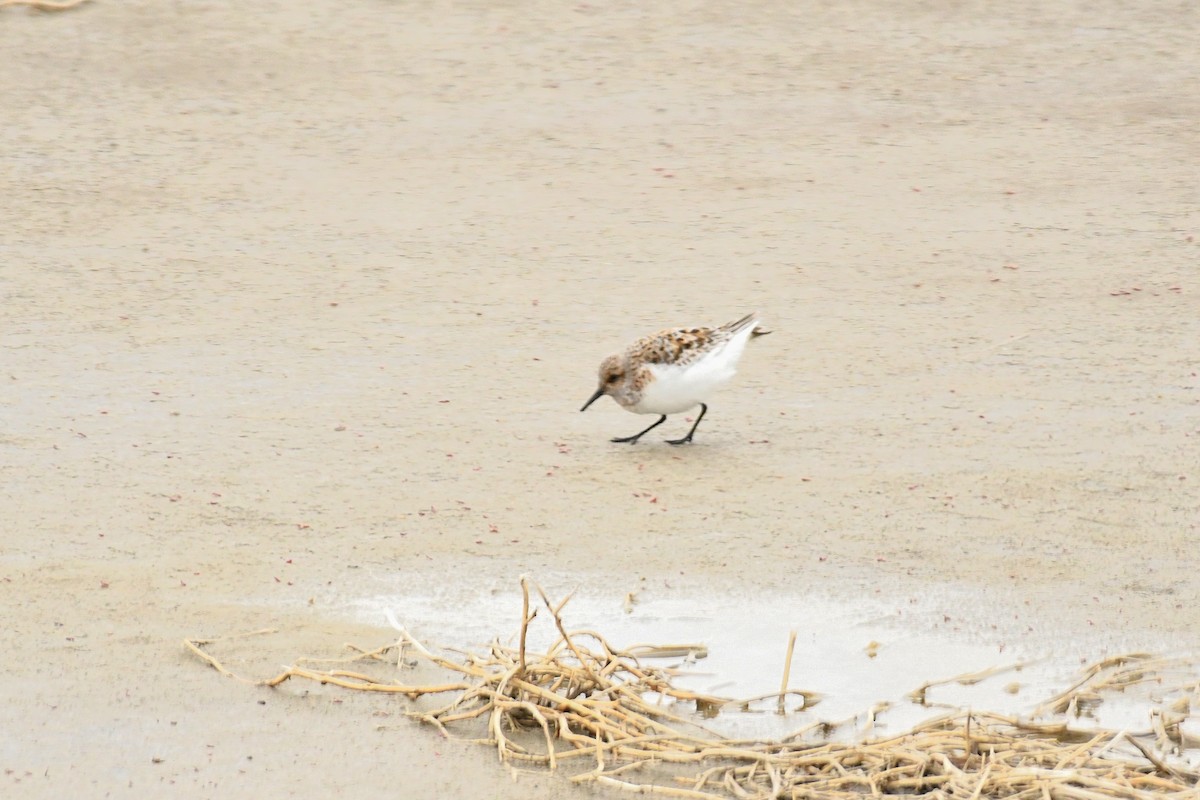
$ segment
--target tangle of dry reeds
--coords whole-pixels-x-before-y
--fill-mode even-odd
[[[522,579],[524,602],[518,647],[493,643],[487,652],[454,659],[436,655],[402,629],[402,638],[393,645],[359,653],[343,662],[403,662],[409,653],[460,677],[439,685],[412,685],[379,680],[359,670],[292,667],[261,684],[274,687],[296,678],[357,690],[396,693],[412,698],[451,694],[444,706],[407,712],[450,737],[452,728],[474,731],[474,740],[492,746],[504,763],[568,770],[572,781],[596,783],[636,793],[711,800],[789,798],[840,800],[888,796],[1006,800],[1196,800],[1199,775],[1174,756],[1199,744],[1180,729],[1200,691],[1195,678],[1161,689],[1174,703],[1153,713],[1146,732],[1082,730],[1061,719],[1038,722],[980,711],[956,711],[928,721],[900,735],[863,742],[814,740],[825,728],[818,722],[777,740],[728,739],[697,721],[723,707],[768,699],[801,698],[805,708],[818,700],[814,694],[788,690],[785,671],[783,694],[739,702],[674,687],[669,670],[645,665],[638,657],[614,647],[596,631],[567,631],[560,616],[567,599],[555,605],[537,588],[559,636],[544,653],[526,653],[526,631],[538,611],[529,611],[529,585]],[[1135,654],[1096,663],[1073,687],[1045,703],[1043,709],[1060,717],[1111,692],[1180,673],[1181,662]],[[204,647],[208,640],[188,640],[184,645],[219,671],[230,674]]]

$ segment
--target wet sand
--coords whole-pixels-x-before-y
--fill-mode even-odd
[[[183,653],[179,640],[277,627],[281,633],[235,655],[245,674],[264,677],[292,658],[389,641],[384,622],[359,615],[355,601],[383,594],[450,597],[439,613],[405,621],[432,639],[461,612],[451,599],[514,592],[519,574],[615,604],[630,590],[648,598],[699,597],[755,613],[755,594],[816,598],[865,617],[887,607],[909,630],[1088,658],[1130,647],[1200,649],[1196,539],[1200,526],[1199,241],[1196,13],[1175,4],[1013,4],[995,10],[867,1],[839,7],[449,3],[96,3],[65,14],[1,10],[0,295],[0,601],[4,608],[0,785],[13,796],[248,797],[341,793],[522,798],[590,795],[546,775],[513,781],[486,750],[450,742],[401,718],[396,701],[293,687],[272,692],[226,680]],[[664,446],[688,424],[675,418],[633,448],[607,442],[646,424],[606,400],[580,415],[604,354],[659,326],[724,322],[757,308],[774,332],[749,349],[737,380],[714,400],[691,448]]]

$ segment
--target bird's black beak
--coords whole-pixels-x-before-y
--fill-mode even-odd
[[[583,406],[580,410],[581,412],[585,410],[594,402],[605,394],[604,387],[599,387]]]

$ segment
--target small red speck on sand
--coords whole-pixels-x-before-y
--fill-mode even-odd
[[[182,580],[180,580],[180,585],[181,587],[185,587],[188,585]]]
[[[919,193],[923,190],[919,187],[911,187],[913,192],[915,192]]]
[[[652,496],[649,501],[649,502],[653,504],[657,504],[658,503],[658,499],[656,496]]]
[[[290,559],[286,559],[285,562],[287,564],[291,564],[293,563],[293,559],[289,558]]]
[[[277,583],[282,583],[281,579],[277,577],[274,577],[274,581]]]
[[[532,305],[535,306],[535,307],[539,305],[539,301],[537,299],[533,299],[532,301]]]
[[[819,556],[818,559],[819,562],[823,562],[827,561],[828,557],[823,555],[824,556]]]
[[[498,533],[498,526],[495,524],[489,524],[488,528],[490,533]]]
[[[448,404],[451,402],[447,399],[443,399],[438,401],[439,404]]]
[[[801,480],[803,482],[811,482],[812,479],[809,477],[802,477]]]
[[[483,544],[483,540],[481,539],[476,539],[475,542],[475,544]]]
[[[109,588],[110,584],[108,581],[101,580],[100,583],[100,587],[101,589],[105,589]]]
[[[311,528],[311,525],[306,523],[297,523],[296,525],[297,529],[302,530],[306,530]]]
[[[336,302],[330,302],[329,305],[331,307],[338,307],[339,304]]]

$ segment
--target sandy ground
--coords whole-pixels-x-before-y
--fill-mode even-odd
[[[447,741],[400,718],[395,701],[291,688],[273,692],[227,681],[185,655],[179,640],[278,626],[282,631],[238,663],[262,676],[292,658],[391,638],[343,613],[382,576],[417,593],[510,591],[520,573],[584,591],[741,593],[771,591],[918,605],[908,623],[1080,651],[1147,643],[1199,649],[1200,367],[1199,13],[1182,2],[955,4],[872,0],[837,4],[695,3],[95,2],[67,14],[0,11],[0,293],[0,595],[6,622],[0,629],[0,786],[7,797],[586,796],[555,778],[511,780],[488,752]],[[753,344],[737,381],[715,401],[691,448],[608,443],[646,423],[606,401],[579,415],[602,355],[659,326],[727,321],[757,307],[776,333]]]

